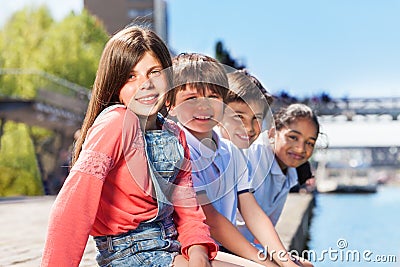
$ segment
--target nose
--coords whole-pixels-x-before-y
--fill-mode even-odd
[[[209,109],[211,106],[210,99],[206,97],[200,97],[202,98],[198,98],[196,102],[197,102],[196,105],[197,103],[197,108],[207,110],[205,109]]]
[[[254,133],[255,131],[255,125],[253,123],[244,121],[244,122],[242,121],[244,127],[247,133]]]
[[[306,142],[302,142],[300,141],[294,146],[296,147],[296,151],[299,153],[306,153]]]
[[[142,90],[149,90],[147,89],[151,88],[151,84],[152,84],[150,79],[149,78],[145,76],[141,76],[140,80],[139,81],[140,86],[139,89]]]

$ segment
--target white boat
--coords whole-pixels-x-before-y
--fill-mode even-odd
[[[378,186],[379,168],[371,165],[371,156],[372,150],[365,148],[344,148],[340,149],[330,149],[318,157],[318,163],[315,174],[316,178],[316,184],[318,192],[325,193],[335,192],[336,193],[376,193]]]
[[[360,169],[338,169],[326,168],[323,174],[320,169],[316,180],[317,188],[318,192],[325,193],[373,193],[377,192],[378,184],[377,178],[373,177],[374,170],[372,168]]]

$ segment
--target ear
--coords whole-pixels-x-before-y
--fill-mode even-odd
[[[268,133],[268,137],[271,138],[275,138],[276,130],[276,129],[277,128],[273,127],[269,129]]]
[[[168,110],[168,112],[171,116],[176,117],[177,115],[175,110],[175,106],[171,105],[170,101],[167,100],[165,103],[166,106]]]

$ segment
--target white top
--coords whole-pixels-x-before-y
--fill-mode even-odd
[[[238,192],[250,190],[250,185],[248,177],[247,163],[242,152],[228,140],[220,138],[217,133],[213,131],[212,137],[216,144],[216,149],[213,151],[203,144],[199,140],[183,127],[182,128],[186,135],[188,145],[190,150],[190,154],[192,165],[192,177],[194,186],[196,193],[205,192],[208,198],[212,203],[215,209],[235,225],[236,225],[236,220],[238,200]]]
[[[295,168],[288,167],[286,175],[283,173],[275,157],[272,147],[266,142],[265,138],[266,134],[263,133],[250,147],[246,152],[248,155],[250,165],[249,168],[251,184],[255,190],[254,195],[259,205],[269,217],[274,226],[277,222],[281,214],[290,189],[298,183],[298,176]],[[254,242],[254,238],[243,222],[243,220],[238,222],[238,227],[240,231],[250,242]]]

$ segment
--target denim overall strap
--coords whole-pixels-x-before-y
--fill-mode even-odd
[[[172,132],[167,129],[163,129],[161,130],[149,131],[145,133],[145,150],[148,161],[149,171],[155,190],[158,208],[157,216],[145,222],[160,221],[168,217],[172,214],[173,210],[171,199],[175,185],[174,184],[175,178],[179,171],[181,162],[184,158],[184,150],[177,137]],[[161,121],[162,124],[165,121]]]

